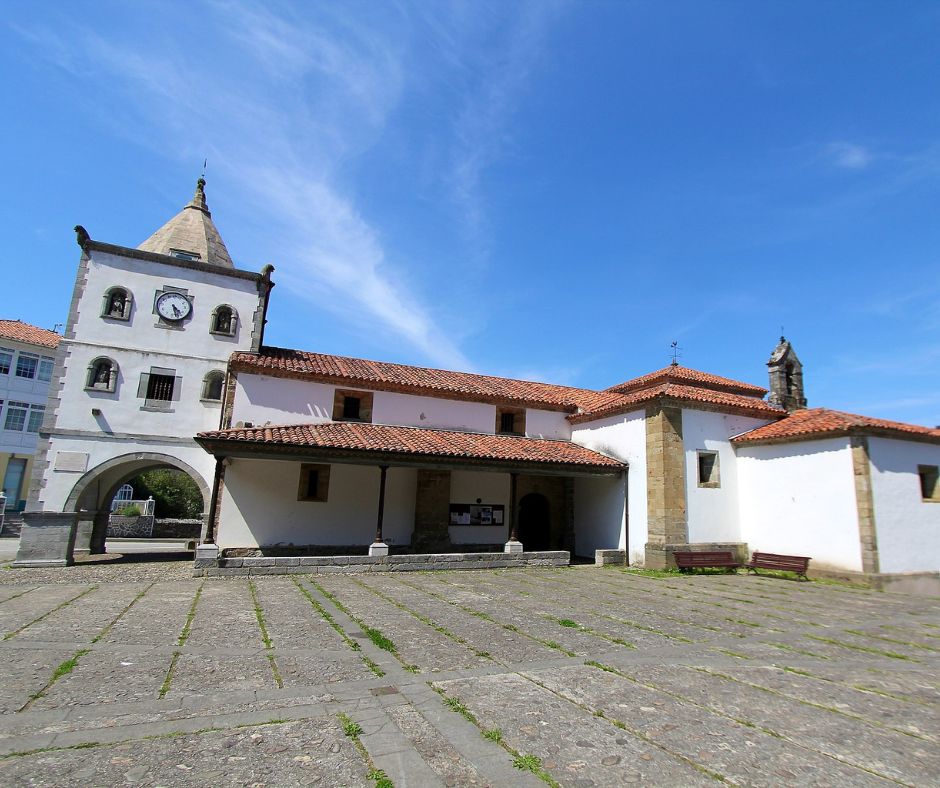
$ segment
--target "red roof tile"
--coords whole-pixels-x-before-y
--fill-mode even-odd
[[[940,442],[940,429],[936,429],[864,416],[821,408],[796,410],[782,420],[758,428],[733,438],[732,442],[739,444],[762,442],[781,442],[793,440],[808,440],[857,432],[885,433],[901,438],[923,439]]]
[[[329,423],[241,428],[198,433],[196,440],[208,450],[224,454],[228,444],[235,450],[248,448],[333,450],[437,458],[446,458],[555,466],[579,466],[601,472],[618,470],[626,467],[616,460],[568,441],[540,439],[362,423],[330,422]]]
[[[625,394],[664,383],[674,383],[706,388],[754,397],[762,397],[767,394],[768,390],[762,387],[722,377],[677,365],[671,365],[659,370],[608,388],[607,391]]]
[[[490,402],[501,402],[521,404],[548,409],[572,411],[592,407],[606,399],[603,392],[551,384],[435,369],[272,347],[263,347],[260,353],[236,352],[231,357],[231,369],[269,375],[331,382],[382,390],[389,390]]]
[[[610,393],[611,399],[592,410],[568,416],[568,420],[573,424],[579,424],[636,410],[651,401],[660,397],[690,403],[702,403],[758,417],[775,419],[785,415],[786,411],[773,405],[758,397],[688,385],[681,385],[667,382],[624,394]]]
[[[54,332],[25,323],[19,320],[8,320],[2,319],[0,323],[0,338],[3,338],[29,344],[37,345],[53,349],[58,346],[61,336]]]

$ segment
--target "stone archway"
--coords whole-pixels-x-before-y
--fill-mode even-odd
[[[84,542],[87,534],[88,551],[93,554],[104,553],[110,510],[110,502],[121,486],[145,471],[168,467],[186,473],[197,485],[203,500],[202,531],[204,535],[211,494],[209,485],[199,472],[187,463],[170,455],[147,452],[136,452],[113,458],[86,472],[76,483],[66,500],[65,511],[79,511],[79,539]],[[78,542],[75,549],[83,549]]]

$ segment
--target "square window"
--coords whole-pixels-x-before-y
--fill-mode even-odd
[[[372,423],[373,392],[335,389],[333,411],[332,416],[334,421],[354,421]]]
[[[716,488],[720,487],[719,464],[719,458],[717,452],[710,452],[700,451],[697,453],[698,463],[698,486],[703,487]]]
[[[34,433],[38,432],[43,421],[45,406],[33,405],[30,410],[27,428],[27,432]]]
[[[330,465],[309,464],[305,463],[301,465],[298,492],[298,501],[324,502],[328,500]]]
[[[39,357],[31,354],[20,353],[17,359],[16,372],[16,376],[19,377],[31,379],[35,378],[38,366]]]
[[[4,425],[4,429],[8,430],[21,431],[26,423],[27,413],[29,409],[29,404],[27,403],[10,401],[8,404]]]
[[[925,501],[936,501],[940,502],[940,467],[936,466],[919,465],[918,470],[922,499]]]
[[[5,349],[0,349],[0,374],[8,374],[12,365],[13,351]]]
[[[514,408],[497,408],[496,413],[496,422],[495,431],[497,434],[518,435],[520,436],[525,435],[525,410]]]
[[[38,376],[38,380],[47,382],[51,380],[54,363],[54,359],[47,357],[41,357],[39,363]]]

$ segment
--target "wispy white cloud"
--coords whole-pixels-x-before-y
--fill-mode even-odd
[[[210,2],[214,14],[214,58],[205,60],[199,47],[182,47],[170,34],[143,47],[133,37],[109,38],[73,22],[68,40],[40,24],[19,33],[37,52],[73,75],[114,94],[107,101],[130,135],[168,156],[193,161],[208,153],[215,180],[237,187],[241,202],[255,209],[257,221],[270,228],[270,256],[278,261],[278,281],[299,295],[356,323],[365,319],[416,348],[433,363],[459,369],[473,366],[436,320],[432,306],[422,301],[404,273],[390,264],[379,233],[357,207],[352,190],[344,184],[343,162],[372,145],[399,101],[404,81],[402,43],[408,32],[392,10],[383,10],[383,19],[343,19],[340,5],[302,16],[250,2]]]
[[[843,169],[860,170],[867,168],[872,162],[875,156],[867,147],[854,143],[841,141],[830,143],[826,149],[826,157],[835,166]]]

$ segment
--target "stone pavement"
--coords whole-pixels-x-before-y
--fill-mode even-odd
[[[656,577],[595,567],[491,571],[193,579],[187,562],[113,563],[54,570],[0,569],[0,781],[3,785],[502,786],[553,785],[695,785],[719,782],[748,785],[939,785],[940,776],[940,600],[883,594],[845,586],[730,575]]]

